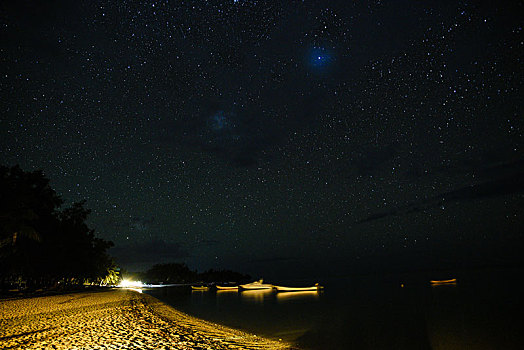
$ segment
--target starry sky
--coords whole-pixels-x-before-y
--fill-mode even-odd
[[[170,1],[64,1],[3,1],[0,8],[0,148],[2,165],[19,165],[25,170],[43,169],[52,186],[69,203],[85,199],[92,212],[89,221],[99,236],[116,243],[111,252],[125,269],[144,269],[155,263],[183,261],[194,269],[225,268],[269,276],[418,267],[460,267],[521,262],[524,238],[524,182],[523,59],[522,2],[468,1],[252,1],[248,0]]]

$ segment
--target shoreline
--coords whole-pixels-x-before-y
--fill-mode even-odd
[[[44,348],[65,349],[176,349],[297,349],[293,344],[273,340],[197,318],[181,312],[151,296],[130,290],[115,289],[103,292],[82,292],[51,296],[17,299],[0,300],[0,349],[40,349]]]

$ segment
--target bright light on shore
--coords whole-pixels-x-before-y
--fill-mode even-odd
[[[144,286],[142,282],[140,281],[122,280],[122,281],[118,286],[118,287],[127,288],[140,288]]]

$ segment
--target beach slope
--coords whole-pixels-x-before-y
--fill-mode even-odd
[[[0,349],[7,349],[229,349],[292,349],[289,344],[271,340],[195,318],[178,311],[150,296],[129,290],[112,290],[104,292],[89,292],[12,300],[0,300]]]

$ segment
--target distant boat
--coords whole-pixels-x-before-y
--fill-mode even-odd
[[[236,291],[240,288],[237,286],[222,286],[216,285],[217,290],[232,291]]]
[[[316,291],[321,290],[324,288],[317,283],[313,286],[309,287],[292,287],[278,286],[274,286],[275,289],[279,292],[291,292],[310,291]]]
[[[209,287],[205,286],[191,286],[192,291],[208,291],[209,289]]]
[[[244,290],[271,290],[273,287],[273,285],[269,284],[264,284],[262,279],[258,280],[260,281],[256,281],[248,284],[244,284],[239,286],[239,289]]]
[[[434,286],[441,285],[453,285],[457,283],[457,279],[455,277],[454,279],[442,280],[430,280],[430,284]]]

